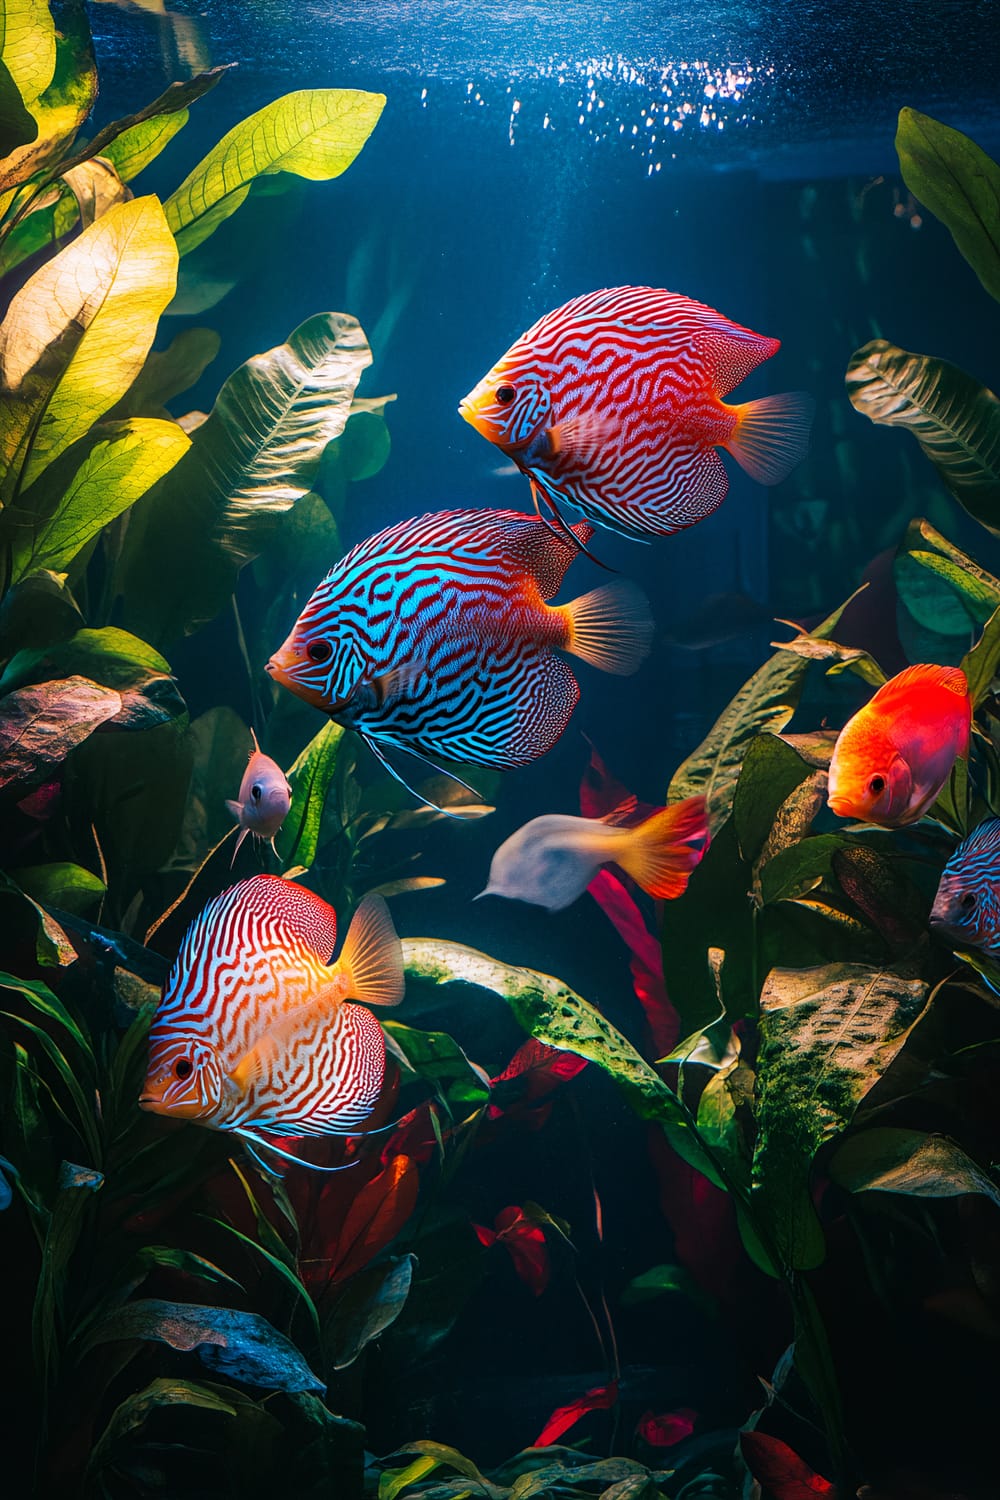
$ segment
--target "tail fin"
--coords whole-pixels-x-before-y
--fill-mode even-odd
[[[691,874],[706,851],[709,843],[706,803],[703,796],[693,796],[660,811],[632,830],[615,855],[615,862],[653,897],[672,899],[683,894]]]
[[[383,897],[369,894],[360,904],[353,917],[338,962],[348,981],[348,996],[368,1004],[381,1005],[395,1005],[403,998],[404,982],[402,947]]]
[[[783,480],[806,455],[815,403],[809,394],[798,392],[770,396],[728,408],[736,413],[736,427],[725,446],[748,474],[760,484],[773,485]]]
[[[621,580],[598,588],[560,607],[567,623],[567,636],[562,648],[602,670],[619,675],[628,675],[635,671],[650,651],[654,626],[646,597],[636,584]]]

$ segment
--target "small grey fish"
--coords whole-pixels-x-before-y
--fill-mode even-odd
[[[226,799],[226,806],[236,819],[240,829],[230,865],[235,862],[236,854],[248,834],[269,841],[274,850],[274,836],[280,828],[290,808],[291,788],[282,770],[273,759],[261,752],[255,733],[251,728],[254,748],[241,782],[237,800]]]

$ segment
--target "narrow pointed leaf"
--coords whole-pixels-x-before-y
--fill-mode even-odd
[[[909,429],[953,495],[978,522],[1000,536],[1000,403],[996,395],[958,367],[943,360],[909,352],[881,339],[868,343],[852,356],[846,376],[849,397],[856,408],[876,423]]]
[[[255,177],[264,174],[287,171],[316,181],[336,177],[346,169],[360,151],[379,118],[386,96],[353,90],[315,89],[290,93],[259,110],[230,130],[166,201],[165,208],[181,254],[185,254],[206,239],[245,199]]]

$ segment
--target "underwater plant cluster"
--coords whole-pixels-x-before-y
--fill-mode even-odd
[[[805,453],[812,402],[801,394],[729,402],[730,391],[779,344],[678,293],[628,285],[590,292],[544,314],[471,389],[459,412],[521,472],[523,511],[445,510],[405,518],[345,551],[339,535],[350,494],[389,461],[392,396],[357,394],[378,353],[351,312],[319,312],[224,378],[210,410],[173,414],[219,354],[211,280],[196,254],[245,203],[346,173],[378,126],[384,95],[335,87],[286,93],[233,126],[165,197],[133,187],[227,72],[209,68],[86,138],[99,80],[81,0],[0,0],[0,1235],[6,1279],[4,1404],[11,1495],[363,1495],[379,1500],[592,1496],[610,1500],[945,1500],[994,1495],[989,1419],[1000,1308],[998,1009],[1000,1002],[1000,579],[923,517],[905,518],[874,581],[780,642],[666,779],[661,806],[644,803],[613,775],[613,725],[581,777],[578,816],[546,812],[495,845],[484,895],[558,909],[594,901],[625,945],[614,985],[584,996],[553,975],[475,950],[453,937],[399,936],[388,903],[446,883],[413,870],[425,830],[461,836],[492,813],[505,771],[537,761],[564,733],[582,689],[565,658],[627,674],[652,650],[656,601],[619,576],[559,604],[565,574],[608,533],[663,539],[725,503],[724,447],[758,482],[779,483]],[[914,437],[938,489],[934,515],[1000,537],[1000,402],[969,373],[876,337],[851,357],[842,405]],[[1000,300],[1000,168],[960,131],[904,108],[895,142],[906,191],[945,225],[989,298]],[[625,1253],[591,1159],[585,1211],[565,1218],[565,1163],[586,1157],[587,1128],[645,1157]],[[222,658],[243,674],[252,723],[224,703],[188,708]],[[566,1353],[556,1381],[535,1376],[531,1329]],[[528,1197],[528,1157],[548,1167],[549,1207]]]

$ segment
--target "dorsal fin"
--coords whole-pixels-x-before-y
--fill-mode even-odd
[[[317,895],[297,883],[269,874],[261,874],[239,884],[239,899],[245,910],[255,916],[269,931],[310,952],[324,964],[329,963],[336,944],[337,923],[334,909]]]
[[[894,696],[897,691],[904,692],[927,686],[939,686],[961,697],[968,696],[968,682],[964,672],[957,667],[934,664],[916,664],[908,667],[892,678],[879,689],[879,694],[887,698]]]
[[[510,512],[499,513],[503,546],[513,561],[533,577],[543,600],[551,600],[561,587],[566,571],[579,552],[571,542],[559,536],[536,516]],[[582,521],[574,524],[569,528],[585,546],[595,531],[590,522]]]

